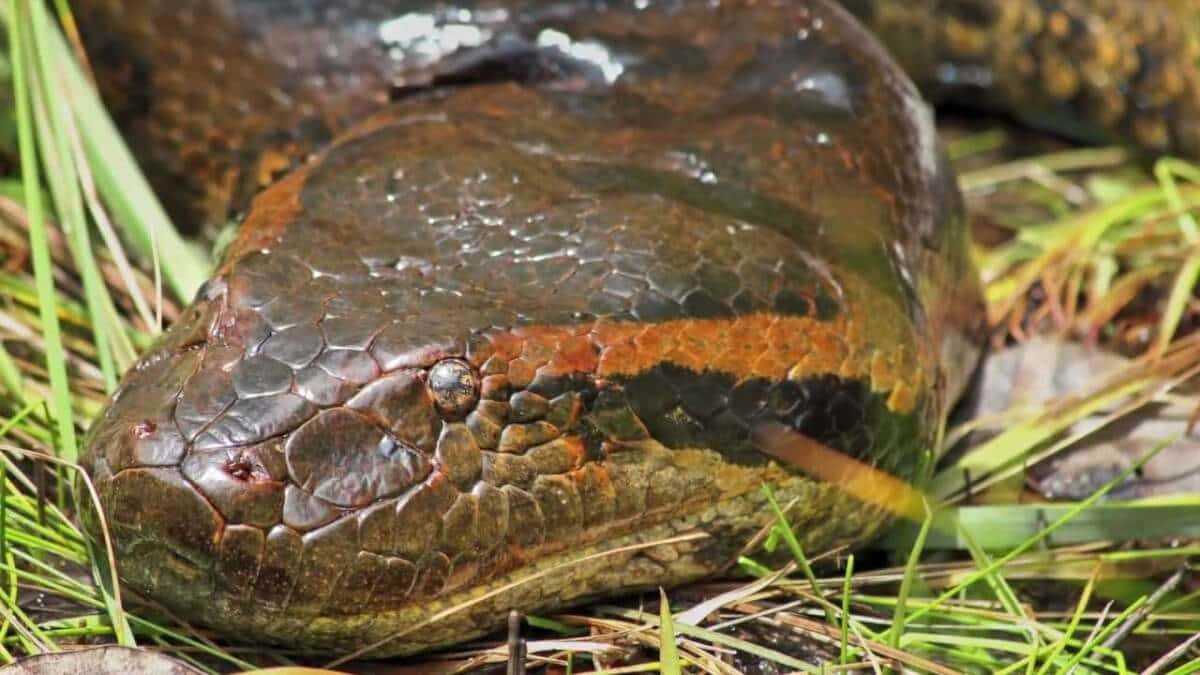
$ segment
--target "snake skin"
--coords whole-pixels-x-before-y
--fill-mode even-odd
[[[1155,153],[1172,153],[1200,157],[1200,4],[1190,0],[1036,0],[1024,1],[1002,0],[843,0],[883,40],[899,63],[932,99],[1009,112],[1026,122],[1090,141],[1127,143]]]
[[[458,61],[472,62],[473,29],[479,29],[496,46],[515,28],[502,3],[463,0],[452,4],[413,0],[77,0],[74,4],[105,95],[154,185],[179,225],[187,229],[222,223],[245,212],[251,197],[348,126],[405,91],[426,85],[444,71],[471,71]],[[1200,157],[1200,6],[1191,0],[841,0],[876,35],[929,99],[981,107],[1087,140],[1117,141],[1153,151]],[[486,59],[475,59],[475,77],[528,80],[531,59],[495,58],[489,74]],[[404,16],[436,19],[438,28],[460,29],[410,36],[393,21]],[[570,15],[575,1],[547,3],[542,15]],[[554,79],[569,62],[559,58],[540,77]],[[511,43],[496,51],[515,51]]]
[[[405,2],[242,1],[229,3],[79,2],[81,21],[109,92],[134,91],[119,111],[152,176],[198,224],[222,218],[263,185],[217,271],[185,314],[133,368],[86,439],[85,461],[99,489],[125,583],[183,615],[235,636],[313,650],[405,654],[469,639],[500,626],[509,608],[538,612],[597,596],[684,582],[723,570],[772,518],[759,487],[771,484],[810,553],[863,542],[889,520],[887,507],[863,502],[762,446],[761,428],[783,428],[834,452],[848,469],[919,484],[928,474],[945,413],[976,359],[981,317],[977,282],[967,259],[962,203],[919,92],[868,32],[842,8],[827,2],[535,3],[525,7],[424,8]],[[901,5],[881,2],[854,8],[884,32]],[[160,40],[160,31],[190,28],[191,39]]]

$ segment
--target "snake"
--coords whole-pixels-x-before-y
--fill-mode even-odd
[[[77,0],[73,5],[103,93],[171,215],[185,227],[237,220],[238,233],[191,304],[131,368],[85,437],[83,458],[101,507],[81,514],[90,533],[110,536],[123,585],[180,616],[239,639],[327,653],[405,655],[474,639],[500,627],[510,610],[545,613],[598,598],[688,583],[729,570],[782,514],[809,554],[860,547],[896,518],[889,485],[920,486],[931,475],[948,414],[979,357],[984,332],[980,284],[970,258],[964,205],[927,101],[985,109],[1077,138],[1193,157],[1200,148],[1200,84],[1193,16],[1184,3],[1149,0],[670,0],[418,3],[406,0]]]

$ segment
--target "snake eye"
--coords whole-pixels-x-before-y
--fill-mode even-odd
[[[470,365],[459,359],[445,359],[435,364],[429,372],[428,386],[437,408],[446,417],[456,418],[464,416],[474,408],[478,397],[478,383],[476,375]]]

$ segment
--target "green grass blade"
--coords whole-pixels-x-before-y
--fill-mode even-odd
[[[788,547],[797,565],[809,582],[813,593],[818,598],[823,597],[820,586],[799,541],[779,504],[770,486],[764,483],[762,489],[774,513],[776,520],[775,531],[780,533]],[[832,625],[836,625],[834,613],[829,606],[824,606],[827,621]]]
[[[913,586],[918,573],[917,569],[924,546],[934,519],[927,502],[923,502],[925,509],[925,516],[920,529],[908,556],[893,615],[893,622],[887,633],[885,642],[890,646],[896,647],[904,631],[907,615],[907,601],[912,591]]]
[[[13,74],[13,83],[18,129],[20,162],[25,189],[24,199],[29,213],[31,255],[38,294],[42,332],[46,347],[45,361],[52,392],[51,404],[58,433],[58,453],[68,461],[75,461],[78,455],[70,392],[66,369],[66,359],[56,307],[53,275],[41,198],[29,84],[26,80],[28,51],[29,0],[9,0],[9,34]]]
[[[1200,539],[1200,523],[1194,516],[1200,509],[1200,495],[1180,495],[1172,500],[1144,500],[1098,504],[1075,516],[1055,533],[1050,543],[1059,546],[1105,541],[1122,542],[1146,539]],[[925,547],[934,550],[970,550],[963,532],[970,532],[975,542],[985,551],[1007,550],[1019,545],[1042,530],[1045,523],[1061,519],[1078,505],[1073,502],[1058,503],[1004,504],[946,508],[938,512]],[[879,542],[880,547],[902,550],[908,548],[916,535],[918,527],[912,523],[899,523],[895,529]]]
[[[175,297],[182,302],[189,301],[208,274],[208,257],[195,246],[184,241],[170,224],[170,220],[150,188],[105,108],[58,31],[51,30],[44,48],[50,56],[53,67],[60,74],[79,129],[100,196],[113,211],[116,221],[122,223],[124,234],[142,260],[150,260],[157,255],[169,263],[161,269]]]
[[[819,672],[819,669],[815,666],[777,651],[723,634],[688,624],[676,624],[677,631],[716,644],[740,650],[800,671],[812,673]]]
[[[1192,675],[1195,673],[1200,673],[1200,658],[1197,658],[1169,672],[1168,675]]]
[[[1082,620],[1095,588],[1096,581],[1100,567],[1098,565],[1095,572],[1089,578],[1082,591],[1074,612],[1064,634],[1055,644],[1051,645],[1045,657],[1045,661],[1042,667],[1037,671],[1039,675],[1049,672],[1049,668],[1053,665],[1057,657],[1071,642]],[[1038,656],[1036,652],[1030,660],[1031,665],[1035,663]]]
[[[5,346],[4,341],[0,339],[0,386],[14,401],[21,403],[24,399],[24,395],[20,371]]]
[[[811,673],[819,673],[819,667],[772,649],[755,644],[715,631],[702,628],[683,622],[674,622],[675,632],[704,640],[714,644],[740,650],[745,652],[796,670]],[[594,609],[633,621],[653,623],[659,619],[636,610],[608,605],[600,605]]]
[[[999,572],[995,571],[987,575],[984,579],[1004,608],[1011,616],[1020,621],[1024,621],[1028,619],[1016,593]],[[961,534],[976,565],[981,568],[987,568],[992,561],[986,551],[974,540],[969,531],[963,530]]]
[[[766,577],[773,573],[771,569],[755,560],[747,556],[740,556],[738,560],[738,566],[742,571],[751,576],[758,577]]]
[[[1159,325],[1159,330],[1155,346],[1156,352],[1161,354],[1165,351],[1173,338],[1195,291],[1200,275],[1200,245],[1194,245],[1174,279]]]
[[[849,640],[850,608],[851,584],[853,579],[854,563],[855,559],[852,553],[847,558],[842,590],[842,600],[840,625],[839,664],[844,665],[850,662],[851,655],[848,644]]]
[[[668,599],[664,591],[660,588],[660,644],[659,659],[661,672],[670,675],[681,675],[682,669],[676,643],[676,636]]]
[[[1020,464],[1022,458],[1027,451],[1068,428],[1075,423],[1109,407],[1115,402],[1144,389],[1145,382],[1136,380],[1096,394],[1069,410],[1050,419],[1037,418],[1016,425],[975,448],[959,462],[937,474],[932,481],[929,488],[930,493],[940,500],[948,500],[964,493],[975,479],[1009,465]]]
[[[111,300],[92,251],[76,165],[72,158],[68,139],[69,111],[65,106],[51,106],[50,97],[54,89],[49,50],[44,48],[49,30],[43,7],[39,4],[32,8],[30,18],[31,29],[29,43],[32,47],[30,70],[31,97],[46,183],[53,200],[57,217],[65,235],[72,258],[83,282],[84,294],[95,345],[108,392],[115,389],[118,367],[113,354],[113,337],[122,337],[120,328],[110,318],[115,316]],[[132,361],[132,350],[126,343],[125,365]]]
[[[1071,657],[1059,672],[1064,673],[1073,672],[1084,659],[1092,656],[1094,652],[1098,652],[1102,650],[1100,646],[1106,637],[1119,627],[1128,616],[1137,611],[1146,599],[1142,599],[1126,608],[1104,627],[1094,631],[1075,654]]]
[[[1052,523],[1036,535],[997,559],[987,566],[969,575],[962,582],[944,592],[927,605],[909,615],[910,621],[925,615],[992,572],[1000,569],[1018,556],[1044,541],[1068,522],[1079,514],[1091,507],[1117,486],[1125,481],[1151,459],[1179,439],[1173,438],[1158,445],[1103,486],[1091,496],[1075,505],[1061,518]]]

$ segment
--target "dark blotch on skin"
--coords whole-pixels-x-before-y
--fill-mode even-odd
[[[782,423],[816,441],[904,478],[915,478],[925,469],[918,461],[923,437],[922,407],[909,414],[897,414],[888,408],[887,395],[871,391],[864,382],[831,375],[812,376],[798,381],[775,382],[758,377],[737,381],[731,374],[709,371],[699,373],[668,362],[633,376],[616,379],[622,387],[608,390],[602,409],[592,411],[591,420],[613,420],[613,410],[628,410],[643,422],[653,437],[671,448],[706,447],[719,450],[731,461],[755,466],[768,460],[751,441],[755,425],[767,422]]]

